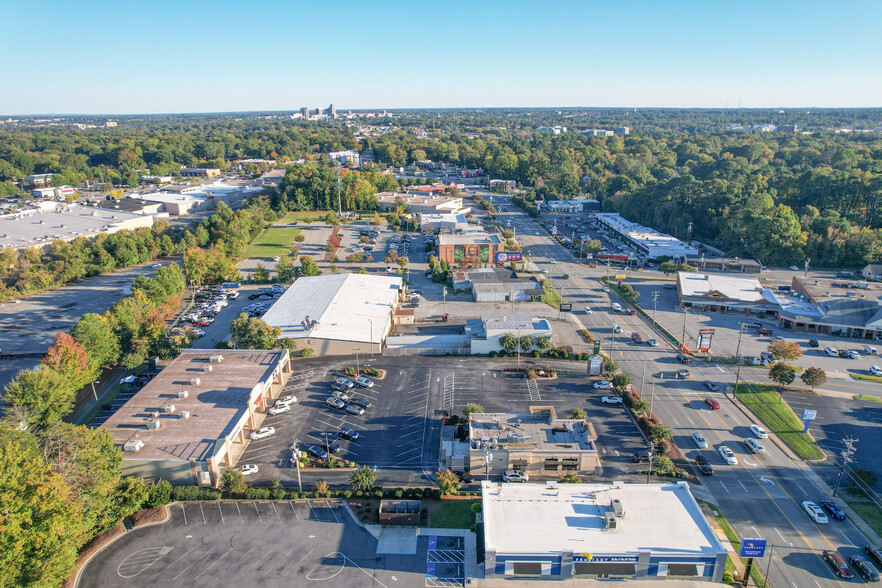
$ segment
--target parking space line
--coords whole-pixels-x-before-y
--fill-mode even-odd
[[[242,571],[236,578],[241,578],[246,573],[256,566],[262,561],[268,557],[275,552],[275,548],[265,554],[254,562],[253,564]]]
[[[329,502],[330,501],[325,500],[325,502],[328,506],[334,518],[337,523],[340,523],[340,521],[336,515],[334,511],[334,509]]]
[[[185,525],[187,525],[189,524],[187,518],[184,504],[181,504],[181,506],[184,518]]]
[[[193,579],[194,580],[198,579],[202,575],[211,568],[222,560],[227,555],[235,549],[231,547],[227,552],[226,552],[219,558],[213,562],[208,566]]]
[[[221,504],[219,501],[215,503],[218,505],[219,512],[222,520],[222,524],[226,525],[225,524],[225,518],[224,518],[221,506]]]
[[[197,563],[206,557],[210,556],[215,550],[209,550],[204,556],[199,558],[195,561],[187,566],[180,572],[174,577],[171,579],[174,581],[190,568]]]
[[[296,510],[294,507],[294,503],[291,501],[289,501],[289,505],[290,505],[292,510],[294,513],[296,518],[300,521],[299,515],[298,515]]]
[[[275,501],[271,501],[270,503],[276,515],[279,522],[282,523],[282,520],[275,506]]]
[[[262,522],[262,517],[257,507],[257,503],[256,502],[252,502],[252,506],[253,505],[255,510],[258,515],[260,521]]]
[[[237,501],[235,502],[238,514],[239,514],[240,520],[241,523],[244,524],[244,519],[242,515],[241,510],[239,506],[239,502]]]
[[[203,520],[203,524],[206,524],[207,526],[207,523],[204,511],[204,507],[202,502],[200,502],[199,505]]]

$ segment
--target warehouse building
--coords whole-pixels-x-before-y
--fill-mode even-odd
[[[738,313],[766,318],[776,318],[779,307],[779,300],[772,291],[762,286],[757,278],[687,272],[679,272],[677,278],[678,294],[681,308],[692,308],[704,311],[727,313]]]
[[[48,202],[49,208],[25,210],[17,213],[0,216],[0,247],[8,247],[19,250],[35,247],[46,247],[56,240],[71,241],[79,237],[85,237],[92,239],[102,234],[110,234],[123,230],[132,230],[153,225],[154,217],[115,210],[111,211],[91,206],[82,206],[75,204]]]
[[[485,578],[502,580],[646,579],[658,581],[668,579],[721,582],[727,553],[692,495],[687,482],[668,484],[560,484],[553,482],[542,484],[502,484],[486,481],[482,485],[482,512],[484,523]]]
[[[394,210],[399,199],[406,204],[408,213],[431,214],[467,214],[471,208],[463,206],[463,198],[421,193],[379,192],[376,196],[381,211]]]
[[[262,318],[269,326],[282,328],[281,337],[296,339],[299,349],[310,348],[318,355],[352,355],[356,353],[382,353],[384,341],[392,326],[392,314],[400,301],[404,287],[403,278],[351,273],[339,273],[298,279],[272,306]]]
[[[164,479],[176,484],[217,485],[224,468],[234,467],[248,444],[250,432],[260,427],[267,407],[279,394],[291,373],[288,351],[244,350],[225,350],[221,353],[209,350],[185,349],[108,419],[100,428],[109,432],[123,452],[122,473],[152,480]]]
[[[598,200],[592,199],[574,199],[570,200],[560,200],[540,201],[539,203],[542,209],[552,213],[568,213],[591,212],[600,211],[600,204]]]
[[[587,475],[593,475],[600,464],[594,429],[590,422],[574,419],[556,418],[553,407],[541,407],[533,406],[530,413],[473,413],[469,415],[466,438],[461,440],[452,435],[453,426],[446,426],[446,434],[442,433],[441,457],[442,465],[453,470],[470,472],[474,475],[501,475],[512,470],[527,474],[532,481],[545,477],[558,478],[569,473]]]
[[[612,233],[636,249],[639,254],[648,259],[656,259],[661,257],[680,258],[684,260],[691,256],[696,256],[700,253],[696,248],[686,244],[672,236],[627,220],[617,213],[598,213],[592,216],[603,229]]]

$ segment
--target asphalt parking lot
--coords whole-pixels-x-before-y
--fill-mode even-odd
[[[426,586],[429,537],[418,538],[416,554],[377,554],[377,540],[353,520],[344,507],[334,500],[317,500],[306,502],[277,501],[273,502],[234,501],[175,504],[170,506],[171,519],[165,524],[135,530],[123,536],[94,558],[83,570],[78,586],[181,586],[214,588],[218,586],[315,586],[317,582],[330,586]]]
[[[356,389],[355,394],[369,399],[374,405],[361,417],[327,407],[325,400],[338,370],[355,363],[317,358],[296,362],[292,376],[281,395],[295,395],[299,399],[290,412],[267,417],[262,426],[273,426],[277,432],[273,436],[251,442],[238,463],[259,465],[259,473],[248,479],[254,483],[267,483],[278,476],[285,485],[296,485],[297,473],[290,459],[290,445],[295,442],[318,445],[326,433],[343,447],[336,457],[376,468],[378,483],[385,486],[432,485],[438,466],[438,450],[442,411],[459,415],[467,403],[476,402],[490,412],[527,412],[531,405],[553,406],[559,416],[567,416],[571,409],[584,408],[595,427],[604,467],[603,476],[621,480],[637,474],[639,467],[631,462],[632,453],[645,447],[642,438],[622,406],[604,405],[599,400],[606,392],[590,388],[579,364],[573,364],[574,373],[547,380],[539,380],[534,387],[521,376],[501,371],[515,362],[479,358],[427,357],[373,358],[361,356],[360,365],[387,369],[386,379],[378,380],[372,389]],[[301,469],[303,487],[310,488],[318,478],[334,484],[347,484],[350,472],[321,467]],[[357,430],[361,436],[356,442],[334,438],[342,426]]]

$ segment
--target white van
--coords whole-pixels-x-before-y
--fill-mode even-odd
[[[622,310],[622,306],[619,303],[613,302],[611,305],[612,310],[616,311],[620,311]]]
[[[869,371],[872,375],[877,376],[882,376],[882,370],[879,366],[873,365],[869,367]]]
[[[825,352],[828,356],[833,357],[837,357],[838,355],[838,350],[830,346],[826,346],[828,347],[825,347]]]

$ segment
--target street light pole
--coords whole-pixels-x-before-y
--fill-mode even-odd
[[[374,354],[373,330],[373,326],[372,319],[368,319],[368,320],[370,327],[370,332],[371,352],[372,357]]]
[[[292,458],[294,458],[296,465],[298,484],[298,492],[302,492],[302,485],[300,471],[300,461],[301,453],[298,448],[299,446],[299,441],[295,439],[292,451]]]
[[[772,562],[773,555],[773,551],[776,545],[771,545],[769,551],[769,560],[767,564],[766,574],[765,572],[764,579],[763,588],[766,588],[768,585],[768,580]],[[793,543],[788,542],[778,547],[793,547]]]
[[[520,333],[520,328],[516,329],[517,337],[517,365],[518,371],[520,368],[520,352],[521,348]]]
[[[742,360],[740,356],[740,348],[742,337],[746,323],[739,323],[739,334],[738,343],[736,349],[736,357],[735,357],[737,366],[736,371],[736,377],[735,386],[733,390],[733,399],[736,398],[737,388],[739,382],[740,376],[740,369],[742,364]]]
[[[97,403],[98,400],[97,394],[96,392],[95,385],[96,381],[92,381],[91,384],[91,386],[93,393],[94,398]]]

